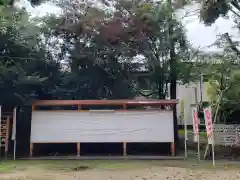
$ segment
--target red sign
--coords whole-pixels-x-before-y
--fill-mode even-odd
[[[198,123],[197,108],[193,108],[192,111],[193,125],[194,140],[196,143],[198,140],[198,134],[199,130]]]
[[[206,129],[208,138],[211,138],[213,135],[213,129],[212,118],[211,109],[209,106],[208,108],[204,108],[204,114]]]

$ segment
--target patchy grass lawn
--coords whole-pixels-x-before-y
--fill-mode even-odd
[[[199,133],[200,137],[205,137],[203,138],[207,137],[206,132],[200,131]],[[185,130],[183,129],[181,129],[177,132],[181,135],[184,136],[185,134]],[[193,131],[188,129],[188,133],[189,135],[193,135]]]
[[[11,160],[7,161],[3,161],[0,165],[0,173],[3,172],[7,172],[16,171],[29,168],[30,167],[35,167],[43,169],[51,170],[70,171],[78,167],[81,167],[89,169],[130,169],[146,167],[152,164],[152,165],[156,164],[156,161],[123,161],[117,160],[119,161],[113,160],[18,160],[14,161]]]
[[[206,132],[200,131],[199,133],[200,141],[207,141],[207,137]],[[178,131],[179,135],[180,135],[184,137],[185,135],[185,130],[183,129],[181,129]],[[188,137],[192,137],[193,135],[193,131],[192,130],[188,130]]]
[[[175,167],[195,169],[212,169],[212,161],[201,161],[199,164],[195,158],[191,157],[187,160],[123,160],[125,161],[117,160],[18,160],[14,161],[10,160],[8,161],[4,161],[0,163],[0,173],[6,173],[16,171],[20,171],[25,170],[32,167],[37,168],[56,171],[62,171],[66,172],[73,171],[76,169],[84,169],[113,170],[136,169],[156,167]],[[215,168],[240,168],[240,162],[222,161],[217,161],[216,164],[217,164]]]
[[[42,160],[34,161],[36,160],[16,161],[5,161],[0,164],[0,179],[9,180],[67,180],[124,180],[161,180],[165,179],[172,180],[204,180],[208,179],[215,180],[224,180],[228,179],[235,180],[239,180],[240,176],[239,172],[240,164],[236,162],[216,161],[217,165],[214,169],[212,166],[211,161],[204,161],[200,163],[197,163],[196,159],[191,158],[187,160],[159,160],[151,161],[147,160],[137,161],[127,160],[123,161],[107,160],[91,160],[87,161],[79,160]]]

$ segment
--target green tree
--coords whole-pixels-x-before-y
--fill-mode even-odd
[[[18,11],[17,9],[6,7],[2,7],[1,11],[0,34],[1,41],[0,42],[0,56],[1,64],[0,79],[1,83],[0,90],[0,100],[1,104],[23,104],[37,96],[36,92],[43,87],[45,82],[51,78],[49,67],[52,61],[51,56],[44,45],[40,36],[39,29],[35,24],[31,24],[28,20],[27,14],[22,11]]]
[[[184,74],[184,70],[179,70],[186,67],[181,64],[189,61],[191,52],[188,49],[188,45],[186,42],[185,35],[181,25],[173,15],[173,8],[167,3],[157,3],[142,1],[131,2],[127,1],[119,1],[115,6],[115,12],[109,12],[103,11],[90,5],[82,11],[72,9],[70,4],[71,14],[67,10],[64,18],[53,19],[54,24],[59,24],[51,29],[53,34],[64,39],[64,43],[62,47],[62,52],[69,54],[68,59],[70,67],[70,72],[77,77],[85,77],[77,87],[81,88],[81,93],[77,96],[81,98],[91,98],[95,97],[102,98],[111,98],[132,97],[139,93],[147,97],[155,95],[159,98],[166,98],[168,82],[172,84],[171,93],[171,98],[176,98],[176,82]],[[139,69],[141,63],[144,64],[144,70],[148,72],[147,78],[151,92],[146,94],[140,91],[136,82],[135,75]],[[137,55],[142,55],[144,58],[144,62],[132,63]],[[127,90],[124,94],[122,89]],[[48,25],[52,23],[49,20]],[[168,30],[170,26],[172,30]],[[80,94],[86,92],[84,95]],[[119,91],[120,87],[123,88]],[[79,89],[74,92],[80,91]]]
[[[235,60],[235,56],[221,56],[217,55],[219,56],[212,57],[213,63],[209,63],[208,72],[206,70],[206,74],[208,77],[208,96],[210,97],[211,105],[216,111],[217,107],[219,112],[216,120],[217,123],[222,122],[220,123],[225,123],[231,121],[229,118],[234,113],[240,110],[239,97],[239,91],[240,85],[238,81],[239,81],[240,73],[239,69],[240,65]]]
[[[240,16],[240,5],[238,0],[229,0],[231,1],[224,0],[218,1],[211,0],[207,1],[204,1],[201,6],[200,17],[205,24],[207,25],[211,25],[221,16],[225,17],[228,16],[228,12],[232,12],[234,14],[233,18],[235,19],[235,25],[239,30]],[[229,46],[229,49],[235,53],[238,57],[239,59],[240,55],[240,52],[238,48],[237,49],[237,45],[239,42],[234,41],[228,33],[224,33],[222,36],[222,39],[226,40],[228,42],[225,45]]]
[[[239,1],[237,0],[231,0],[229,1],[225,0],[215,1],[213,0],[203,1],[201,8],[201,12],[200,15],[202,20],[203,20],[206,25],[210,25],[216,21],[220,16],[226,16],[229,11],[230,11],[235,14],[239,19],[240,15],[240,8]]]

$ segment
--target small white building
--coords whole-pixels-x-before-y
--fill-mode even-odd
[[[201,90],[201,86],[199,81],[198,83],[180,84],[177,85],[177,99],[179,100],[179,104],[177,104],[177,108],[178,122],[179,125],[184,125],[184,120],[186,120],[187,125],[192,125],[191,110],[190,105],[193,104],[199,103],[201,100],[204,101],[209,101],[209,98],[207,94],[207,82],[204,82],[202,85],[202,93]]]

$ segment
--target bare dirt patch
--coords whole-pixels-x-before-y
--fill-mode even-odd
[[[44,165],[43,163],[40,165],[36,164],[32,164],[28,167],[23,170],[19,170],[15,169],[10,172],[0,174],[0,180],[67,180],[132,180],[162,180],[166,179],[171,180],[196,180],[194,179],[203,180],[240,180],[240,169],[237,167],[230,167],[220,168],[218,167],[214,169],[210,167],[205,168],[201,167],[171,167],[161,164],[149,162],[144,162],[138,165],[135,163],[120,163],[112,165],[111,162],[107,163],[107,162],[103,165],[96,163],[91,168],[83,169],[78,169],[78,171],[73,170],[74,166],[78,167],[74,163],[72,167],[64,169],[64,162],[58,164],[50,165],[55,167],[50,168],[49,164]],[[69,162],[66,162],[66,166],[69,166]]]

